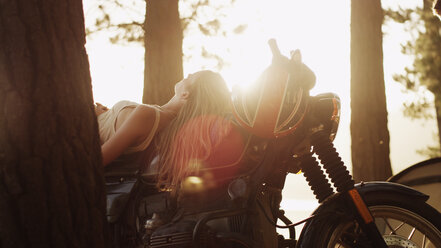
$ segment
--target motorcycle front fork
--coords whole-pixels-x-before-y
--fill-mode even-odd
[[[344,198],[344,202],[348,204],[352,208],[354,217],[355,217],[362,230],[369,238],[374,248],[380,247],[378,248],[388,248],[388,247],[384,240],[382,235],[379,231],[375,223],[374,217],[373,217],[361,196],[356,188],[353,188],[345,193]]]
[[[313,152],[317,155],[337,191],[344,195],[344,200],[343,204],[350,207],[355,218],[364,232],[369,238],[374,248],[386,248],[388,247],[383,238],[376,225],[373,217],[360,194],[354,185],[354,182],[346,167],[340,157],[329,137],[325,132],[319,131],[311,135],[311,144],[314,151],[303,155],[301,159],[301,169],[310,186],[320,203],[335,192],[330,185],[323,170],[319,165],[317,159],[313,156]]]

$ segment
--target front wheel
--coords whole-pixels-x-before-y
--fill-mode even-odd
[[[441,214],[425,202],[417,201],[411,197],[394,194],[382,194],[378,194],[365,196],[365,201],[375,219],[377,227],[390,248],[441,248]],[[321,224],[316,231],[317,236],[313,239],[316,243],[312,247],[325,247],[329,248],[348,247],[372,247],[369,243],[369,239],[361,230],[356,221],[340,216],[340,218],[331,218],[320,220]]]

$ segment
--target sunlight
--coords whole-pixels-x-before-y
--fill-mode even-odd
[[[311,94],[327,92],[333,92],[338,94],[346,104],[343,104],[344,116],[348,117],[349,95],[349,1],[333,2],[321,2],[320,4],[304,1],[287,1],[279,0],[270,2],[259,0],[257,1],[241,1],[229,14],[229,21],[236,24],[246,21],[247,27],[245,34],[226,38],[225,43],[219,43],[212,45],[226,44],[231,51],[227,55],[231,65],[223,68],[222,73],[230,85],[243,84],[248,85],[255,80],[271,62],[271,53],[266,41],[275,37],[283,54],[288,57],[291,50],[299,49],[302,53],[303,61],[314,71],[317,77],[317,83]],[[249,15],[244,18],[243,12],[255,12],[255,15]],[[330,17],[329,9],[333,11]]]
[[[94,100],[108,106],[111,106],[122,99],[140,102],[142,98],[144,62],[144,50],[142,47],[134,46],[122,47],[109,44],[101,39],[95,39],[87,41],[86,48],[88,52],[91,66],[91,72]]]
[[[315,72],[317,80],[315,87],[311,90],[311,95],[327,92],[336,93],[341,99],[341,117],[339,131],[334,142],[343,161],[351,168],[350,131],[350,0],[335,1],[319,0],[315,1],[293,0],[242,0],[235,2],[234,8],[224,10],[220,13],[212,13],[203,18],[211,18],[215,15],[223,16],[222,25],[230,30],[239,25],[247,26],[243,33],[225,36],[207,37],[203,36],[193,27],[186,31],[183,45],[184,55],[184,75],[203,69],[209,69],[220,72],[228,84],[230,89],[236,85],[245,88],[249,87],[271,62],[271,53],[267,43],[270,38],[276,38],[282,54],[289,55],[291,50],[300,49],[304,63]],[[401,73],[404,66],[412,62],[410,58],[400,54],[400,43],[406,40],[408,35],[397,26],[392,25],[383,27],[387,33],[384,37],[384,69],[389,118],[389,128],[391,139],[391,160],[394,174],[412,164],[425,159],[415,151],[435,142],[431,135],[436,129],[434,120],[422,121],[412,121],[403,117],[402,104],[405,99],[401,86],[392,79],[393,73]],[[144,49],[139,46],[126,46],[110,45],[105,38],[95,37],[88,40],[87,49],[89,54],[94,96],[94,100],[109,106],[123,99],[141,102],[142,96],[144,61]],[[285,188],[290,189],[284,191],[284,201],[282,205],[288,209],[289,215],[299,215],[300,210],[312,210],[316,205],[312,194],[305,183],[298,187],[297,182],[303,179],[300,175],[290,177]],[[224,61],[224,65],[220,70],[216,61],[201,57],[201,45],[207,50],[220,56]],[[395,7],[402,4],[415,5],[414,1],[401,2],[397,0],[391,0],[384,4]],[[307,212],[303,211],[300,215],[307,216]]]
[[[243,33],[225,36],[206,37],[197,32],[194,27],[186,31],[183,45],[184,53],[184,75],[203,69],[211,69],[219,72],[223,75],[231,89],[235,85],[248,85],[256,80],[260,74],[271,62],[271,52],[266,42],[271,38],[275,38],[283,54],[288,55],[291,50],[300,49],[304,62],[315,72],[317,79],[316,86],[311,90],[311,95],[327,92],[337,93],[341,97],[342,114],[340,129],[335,142],[344,161],[350,165],[350,137],[349,133],[350,111],[350,67],[349,63],[350,43],[350,1],[327,1],[275,0],[270,2],[263,0],[242,0],[235,2],[234,8],[223,9],[221,13],[212,13],[201,18],[213,18],[213,14],[221,17],[222,25],[230,29],[243,24],[246,28]],[[400,123],[399,128],[390,128],[391,138],[391,158],[394,171],[398,171],[413,163],[424,159],[414,151],[434,142],[431,134],[436,131],[432,120],[415,122],[403,118],[402,113],[403,94],[401,85],[393,81],[392,74],[401,72],[404,66],[410,64],[412,59],[400,54],[400,42],[405,41],[408,35],[395,25],[386,25],[384,29],[386,33],[384,40],[384,67],[390,125]],[[88,37],[87,48],[90,60],[94,95],[94,100],[109,106],[122,99],[141,102],[142,96],[144,51],[141,46],[110,45],[107,38],[94,36],[92,40]],[[395,130],[421,127],[424,122],[426,126],[417,140],[410,142],[415,146],[403,146],[402,144],[409,143],[402,134],[395,135]],[[224,66],[219,70],[214,60],[204,58],[200,55],[202,44],[206,50],[219,55],[224,61]],[[386,7],[410,7],[416,3],[391,0],[384,3]],[[91,4],[90,0],[84,0],[85,8]],[[90,17],[86,16],[86,22],[91,23]]]

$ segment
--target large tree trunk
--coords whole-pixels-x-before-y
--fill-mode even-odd
[[[82,0],[47,1],[0,0],[0,197],[0,247],[105,247],[106,234],[105,203],[105,194],[101,163],[100,148],[96,119],[94,113],[88,59],[85,49],[85,36]]]
[[[351,53],[350,57],[351,63],[351,132],[353,176],[356,181],[386,180],[391,174],[391,166],[389,156],[389,134],[387,126],[387,113],[384,80],[383,63],[382,38],[382,33],[381,29],[383,17],[380,0],[351,0]]]
[[[180,18],[178,8],[178,0],[152,0],[146,2],[145,41],[145,71],[144,82],[143,103],[165,104],[173,95],[174,84],[183,78],[182,58],[182,42],[183,36]]]

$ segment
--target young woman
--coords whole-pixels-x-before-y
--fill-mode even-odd
[[[189,94],[184,105],[178,113],[176,117],[170,123],[159,135],[157,140],[159,155],[159,169],[158,186],[162,188],[172,190],[178,187],[182,181],[190,175],[195,175],[202,169],[211,167],[227,165],[236,162],[242,153],[243,143],[242,137],[231,122],[229,118],[231,114],[230,93],[223,79],[219,74],[211,72],[204,72],[204,80],[195,80],[188,88]],[[207,186],[205,182],[203,186]]]
[[[122,101],[117,103],[110,110],[99,104],[98,103],[95,110],[97,115],[102,146],[103,165],[105,166],[122,154],[132,153],[145,150],[150,145],[151,141],[158,131],[162,130],[174,119],[177,114],[182,112],[181,107],[186,106],[182,110],[193,108],[193,103],[188,99],[193,99],[200,94],[205,94],[199,89],[198,85],[212,85],[225,84],[222,78],[219,74],[209,71],[201,71],[190,75],[175,85],[175,94],[166,104],[162,106],[139,104],[128,101]],[[207,91],[216,91],[216,88],[206,88]]]

